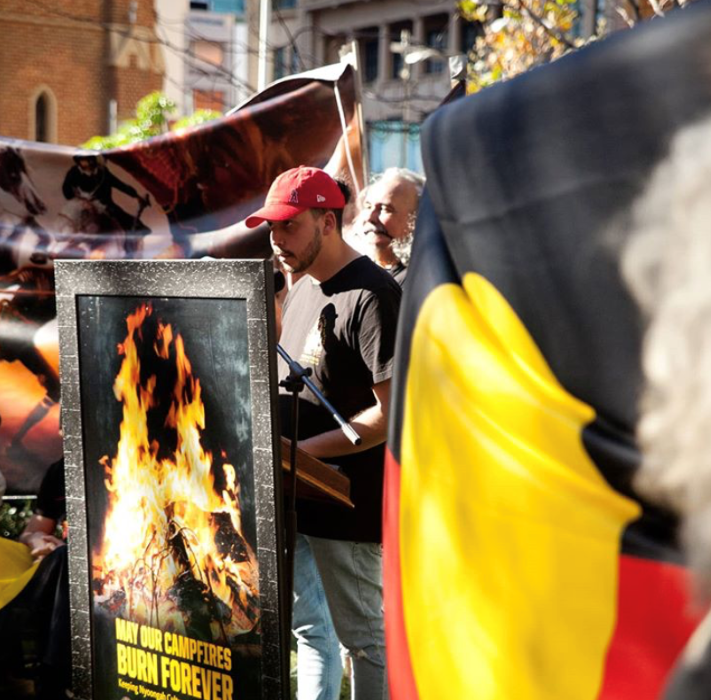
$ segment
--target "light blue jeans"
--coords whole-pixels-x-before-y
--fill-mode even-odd
[[[336,635],[319,572],[307,538],[297,533],[294,561],[294,592],[292,618],[292,631],[297,640],[297,696],[299,700],[339,700],[343,671],[339,642]]]
[[[338,641],[351,661],[351,700],[388,700],[385,658],[385,644],[382,597],[382,548],[380,544],[333,540],[298,535],[295,556],[293,630],[297,639],[299,700],[337,700],[340,688],[341,668]],[[327,605],[323,606],[324,594]]]

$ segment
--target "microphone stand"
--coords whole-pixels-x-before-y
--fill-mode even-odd
[[[277,352],[289,367],[289,375],[278,384],[291,393],[291,423],[292,427],[290,449],[290,476],[289,481],[290,489],[285,516],[286,538],[286,627],[284,637],[285,659],[289,659],[290,645],[291,621],[293,602],[295,545],[297,530],[296,496],[297,480],[297,452],[299,409],[299,395],[306,385],[318,400],[329,412],[349,440],[356,446],[361,444],[362,440],[355,430],[349,425],[309,378],[312,372],[312,368],[305,368],[291,358],[281,345],[277,343]]]

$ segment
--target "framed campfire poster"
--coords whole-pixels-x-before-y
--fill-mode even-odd
[[[281,559],[281,470],[277,464],[275,417],[276,382],[272,267],[267,261],[111,261],[57,262],[56,279],[70,550],[69,554],[75,696],[88,700],[231,700],[281,698],[288,694],[288,663],[282,651],[285,631]]]

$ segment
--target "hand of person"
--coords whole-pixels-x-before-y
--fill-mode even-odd
[[[30,550],[30,554],[35,560],[39,561],[56,549],[56,548],[65,544],[62,540],[52,535],[43,533],[34,533],[26,543]]]

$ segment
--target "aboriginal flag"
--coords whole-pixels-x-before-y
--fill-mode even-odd
[[[550,65],[439,109],[423,130],[423,160],[427,177],[401,313],[386,473],[385,532],[386,623],[390,682],[393,700],[651,700],[658,697],[670,669],[698,619],[687,597],[688,574],[678,554],[675,518],[643,501],[635,492],[632,478],[640,459],[634,440],[642,378],[639,357],[644,321],[620,276],[619,260],[633,205],[678,130],[711,114],[711,6],[705,2],[591,46]]]

